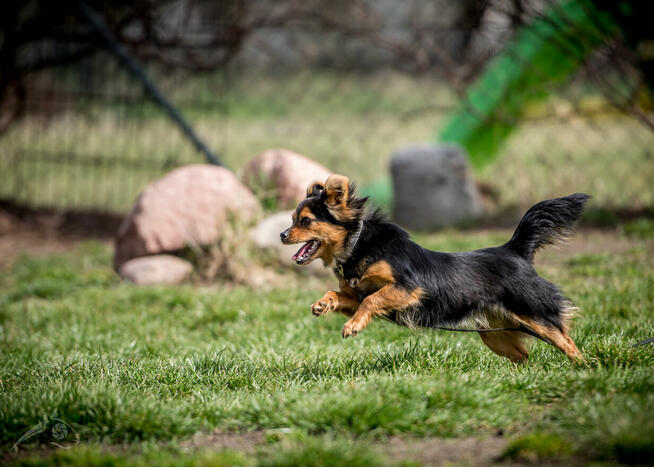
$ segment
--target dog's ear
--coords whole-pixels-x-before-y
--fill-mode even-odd
[[[349,192],[349,180],[346,176],[340,175],[332,175],[326,179],[324,187],[327,204],[333,207],[343,206],[347,203]]]
[[[320,192],[324,190],[324,185],[323,183],[318,181],[313,181],[315,182],[310,183],[307,188],[307,197],[315,196],[320,194]]]

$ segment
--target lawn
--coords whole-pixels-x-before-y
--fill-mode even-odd
[[[341,340],[342,316],[312,317],[308,306],[336,281],[283,273],[285,287],[255,289],[226,284],[141,288],[120,282],[111,269],[111,249],[103,243],[84,243],[67,253],[18,257],[0,276],[0,443],[3,463],[78,465],[140,465],[181,463],[190,465],[417,465],[444,462],[479,464],[501,458],[518,463],[536,461],[571,463],[648,463],[654,458],[654,346],[630,346],[654,335],[654,222],[641,219],[609,229],[582,229],[567,246],[539,254],[536,269],[555,282],[583,309],[571,333],[586,358],[583,363],[570,363],[560,352],[537,341],[528,364],[516,366],[492,354],[476,335],[408,330],[377,319],[355,339]],[[415,235],[418,241],[429,248],[451,251],[500,244],[510,236],[509,230],[489,229]],[[17,452],[7,452],[27,430],[42,422],[46,432],[19,444]],[[54,441],[70,449],[56,448]]]

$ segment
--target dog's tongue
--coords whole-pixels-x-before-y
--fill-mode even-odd
[[[300,257],[311,247],[312,243],[312,241],[308,241],[310,242],[305,243],[295,254],[292,258],[293,261]]]

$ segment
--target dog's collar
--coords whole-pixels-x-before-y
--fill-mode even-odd
[[[338,274],[342,277],[344,277],[344,273],[343,266],[347,261],[350,257],[352,253],[357,245],[363,229],[363,219],[361,219],[357,228],[355,232],[351,236],[348,241],[347,247],[343,256],[342,260],[337,258],[335,261],[336,265],[336,270]]]
[[[363,229],[363,220],[361,219],[358,226],[357,230],[353,233],[348,242],[348,247],[346,251],[346,258],[349,258],[357,244]]]

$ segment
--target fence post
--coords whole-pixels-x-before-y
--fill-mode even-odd
[[[223,165],[217,157],[196,134],[182,115],[173,105],[159,90],[154,82],[150,79],[137,61],[130,54],[127,49],[120,44],[108,28],[99,14],[82,1],[77,1],[78,9],[94,30],[102,39],[110,51],[117,57],[119,61],[142,85],[147,94],[160,106],[177,125],[185,136],[189,139],[196,149],[204,155],[210,164]]]

